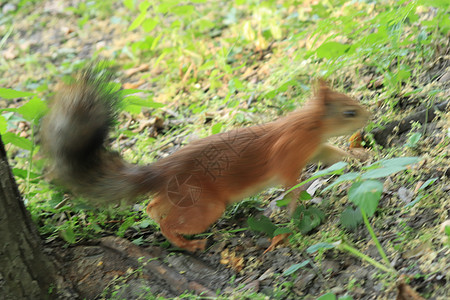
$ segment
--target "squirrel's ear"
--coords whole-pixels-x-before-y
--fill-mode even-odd
[[[330,90],[329,85],[325,79],[321,78],[320,77],[317,81],[316,86],[316,91],[315,93],[318,100],[322,102],[326,102],[328,97],[327,97]]]

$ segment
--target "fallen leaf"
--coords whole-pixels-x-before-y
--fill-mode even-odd
[[[280,234],[273,237],[271,241],[271,245],[263,252],[263,254],[267,254],[266,253],[271,251],[275,249],[275,247],[279,245],[284,242],[286,238],[290,235],[292,234],[290,233],[282,233],[284,234]]]
[[[441,233],[445,231],[445,229],[447,226],[450,227],[450,219],[445,221],[441,224],[439,232]]]
[[[186,72],[185,72],[181,81],[183,83],[184,83],[188,80],[189,76],[193,69],[195,70],[195,66],[194,63],[191,63],[188,68]],[[195,76],[196,72],[194,70],[193,74],[195,74],[192,76],[197,77]]]
[[[402,258],[407,259],[409,259],[417,257],[422,256],[430,251],[430,247],[426,244],[421,244],[417,246],[407,251],[406,251],[402,254]]]
[[[350,145],[349,147],[350,149],[357,148],[363,148],[362,143],[363,140],[362,135],[360,131],[359,131],[355,133],[349,138]]]
[[[220,263],[227,266],[228,267],[232,268],[234,271],[239,272],[243,269],[244,265],[244,259],[242,256],[238,256],[235,252],[231,252],[227,249],[225,249],[225,250],[221,252],[221,258]]]
[[[61,32],[65,35],[69,35],[71,33],[75,31],[72,27],[64,26],[60,28]]]
[[[122,85],[123,89],[136,89],[140,86],[146,82],[143,80],[139,80],[138,82],[132,83],[125,83]]]
[[[133,68],[129,69],[125,71],[124,70],[124,75],[128,77],[136,73],[149,70],[149,65],[147,64],[143,64],[143,65]]]
[[[14,59],[18,56],[18,52],[16,48],[12,45],[10,47],[3,51],[2,55],[6,60],[10,60]]]
[[[309,195],[314,196],[315,192],[327,182],[328,181],[322,178],[317,178],[319,179],[314,180],[311,184],[306,190],[306,191]]]
[[[418,181],[414,190],[414,194],[416,194],[420,188],[422,186],[424,182],[422,181]]]

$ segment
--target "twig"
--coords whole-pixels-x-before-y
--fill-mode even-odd
[[[174,292],[180,294],[187,290],[190,290],[202,296],[215,297],[215,293],[206,287],[199,283],[194,281],[190,281],[176,271],[160,262],[157,255],[148,251],[146,251],[126,240],[117,237],[109,236],[101,239],[100,242],[103,246],[117,252],[126,257],[132,260],[138,265],[141,260],[145,263],[143,268],[159,278],[167,282],[167,283]]]
[[[449,101],[445,101],[431,107],[431,108],[420,111],[400,120],[394,121],[384,125],[383,128],[378,128],[374,129],[371,133],[378,144],[384,147],[388,146],[389,142],[388,137],[394,132],[394,128],[398,127],[398,131],[395,133],[400,134],[410,130],[412,127],[412,122],[418,122],[424,124],[427,122],[431,122],[436,116],[436,111],[447,111],[449,108]]]

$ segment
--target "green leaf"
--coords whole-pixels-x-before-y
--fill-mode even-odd
[[[330,249],[335,248],[335,245],[328,243],[322,242],[309,247],[309,248],[306,249],[306,251],[308,254],[312,254],[322,249]]]
[[[438,178],[436,177],[434,178],[429,179],[422,184],[418,190],[420,191],[425,189],[430,185],[434,183]]]
[[[407,168],[407,166],[418,162],[421,159],[418,157],[400,157],[396,158],[383,160],[378,161],[364,168],[365,169],[372,169],[372,170],[360,176],[365,179],[376,178],[384,177]],[[382,167],[385,167],[379,170],[382,171],[377,171],[374,169]]]
[[[447,0],[419,0],[418,3],[420,5],[430,6],[443,9],[448,9],[449,5]]]
[[[236,78],[232,78],[229,82],[229,84],[230,90],[234,92],[234,91],[239,90],[244,90],[244,86],[240,80]]]
[[[296,86],[299,83],[295,80],[292,80],[292,79],[285,82],[280,86],[277,88],[277,92],[280,93],[286,92],[289,88]]]
[[[310,260],[306,260],[302,262],[297,264],[292,265],[287,269],[283,272],[282,276],[288,276],[294,273],[301,268],[302,268],[310,263]]]
[[[336,295],[332,293],[327,293],[317,298],[317,300],[336,300]]]
[[[211,129],[213,135],[219,133],[220,133],[221,129],[223,125],[224,124],[219,122],[215,124],[214,124]]]
[[[142,13],[147,11],[151,4],[151,2],[149,1],[142,1],[144,2],[140,2],[138,7],[140,12]]]
[[[154,50],[158,44],[163,35],[162,34],[161,32],[156,38],[155,37],[150,48],[150,50]]]
[[[188,16],[194,13],[195,11],[195,9],[193,5],[182,5],[174,7],[171,10],[172,13],[179,16]]]
[[[123,100],[124,106],[124,110],[131,112],[138,113],[141,111],[142,107],[155,108],[160,108],[165,106],[165,104],[154,102],[150,96],[148,99],[143,99],[139,97],[135,96],[129,96]]]
[[[405,205],[405,208],[408,208],[413,206],[419,202],[424,196],[425,195],[418,195],[414,200],[410,202]]]
[[[283,228],[278,228],[273,232],[273,236],[275,236],[283,234],[291,233],[293,231],[290,228],[286,227],[281,227]]]
[[[292,218],[295,224],[304,235],[321,224],[320,223],[324,220],[325,216],[323,212],[319,209],[315,207],[310,207],[306,208],[302,204],[296,208]]]
[[[301,192],[299,196],[299,200],[304,201],[311,200],[312,198],[312,196],[306,191],[301,191]]]
[[[422,136],[423,135],[419,132],[417,132],[415,133],[409,137],[407,145],[408,147],[412,148],[416,146]]]
[[[12,171],[14,175],[15,176],[23,179],[27,179],[29,174],[30,179],[33,180],[39,178],[40,176],[39,174],[32,172],[28,173],[28,171],[26,170],[17,168],[13,168]]]
[[[139,227],[142,228],[146,228],[150,226],[154,223],[151,219],[147,218],[145,219],[144,219],[139,223]]]
[[[340,161],[342,162],[338,162],[327,168],[317,172],[312,176],[316,177],[316,176],[318,177],[326,175],[337,174],[335,173],[340,172],[348,165],[346,164],[348,163]]]
[[[273,224],[269,218],[263,215],[261,215],[257,218],[249,217],[247,221],[248,225],[252,231],[262,232],[266,234],[270,237],[273,237],[275,231],[278,227],[274,224]]]
[[[353,300],[353,298],[349,295],[346,295],[339,297],[338,300]]]
[[[347,181],[351,181],[359,177],[359,173],[355,172],[351,172],[342,175],[336,179],[333,183],[328,186],[323,190],[322,189],[322,193],[343,182]]]
[[[399,70],[397,73],[397,77],[399,80],[400,81],[404,81],[409,78],[410,78],[411,74],[411,72],[409,71],[403,70]]]
[[[129,27],[128,30],[129,31],[131,31],[135,29],[141,25],[144,21],[146,17],[146,11],[142,11],[138,16]]]
[[[143,245],[145,241],[143,237],[142,236],[138,238],[133,240],[132,243],[138,246],[139,246]]]
[[[390,159],[384,160],[382,160],[371,165],[375,165],[378,163],[379,163],[383,166],[405,166],[409,165],[414,164],[420,161],[420,158],[418,157],[399,157]]]
[[[285,196],[284,194],[284,198],[276,201],[276,205],[279,207],[283,207],[288,205],[293,199],[289,198],[291,197],[285,197],[288,196],[288,194],[286,194]]]
[[[2,88],[0,88],[0,97],[3,98],[8,99],[12,99],[26,97],[32,96],[35,94],[31,92],[29,92],[17,91],[12,89]]]
[[[216,24],[213,22],[209,20],[205,19],[201,19],[196,22],[196,24],[201,32],[202,31],[210,30],[215,27]]]
[[[347,207],[342,213],[340,217],[340,221],[343,226],[348,229],[355,229],[363,220],[360,209],[358,208],[354,209],[351,207]]]
[[[336,58],[341,56],[347,52],[351,46],[351,45],[339,43],[340,42],[335,42],[331,41],[333,42],[328,42],[324,43],[315,50],[316,54],[318,58],[324,58],[329,59]]]
[[[71,226],[67,226],[67,228],[63,230],[60,230],[60,233],[63,239],[67,242],[72,244],[76,243],[76,237],[72,227]]]
[[[21,114],[23,118],[29,121],[36,121],[38,120],[44,115],[47,110],[47,106],[45,102],[40,99],[35,97],[17,109],[17,112]]]
[[[447,225],[447,227],[446,225],[444,231],[446,235],[450,237],[450,226]]]
[[[297,184],[285,192],[288,193],[304,184],[323,176],[331,175],[336,174],[340,174],[344,171],[343,170],[347,165],[347,163],[343,162],[338,162],[327,168],[323,170],[317,172],[311,177]]]
[[[159,23],[158,20],[151,18],[149,18],[142,22],[142,27],[145,32],[149,32],[153,30],[158,24]]]
[[[361,179],[373,179],[385,177],[403,170],[407,169],[407,166],[397,166],[393,165],[395,166],[387,166],[383,168],[376,169],[370,170],[361,175]]]
[[[123,237],[125,233],[125,231],[129,228],[134,225],[135,221],[135,217],[128,217],[122,224],[119,228],[117,232],[117,235],[121,237]]]
[[[7,122],[4,116],[0,115],[0,135],[4,134],[6,132],[7,128]]]
[[[365,211],[369,217],[373,215],[377,207],[383,191],[383,185],[380,181],[370,180],[354,182],[349,190],[348,195],[349,200],[359,207]]]
[[[121,90],[117,92],[120,96],[121,97],[123,97],[138,93],[145,92],[146,92],[145,90],[135,89],[124,89],[122,90]]]
[[[31,151],[33,147],[33,145],[31,141],[25,138],[19,136],[11,132],[7,132],[1,136],[5,145],[9,143],[10,143],[22,149],[26,150]]]
[[[129,10],[133,10],[134,8],[134,0],[124,0],[123,2],[125,7],[129,9]]]

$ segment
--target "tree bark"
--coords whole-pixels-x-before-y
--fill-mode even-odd
[[[56,272],[55,267],[48,257],[44,254],[40,238],[34,225],[23,203],[18,189],[7,160],[6,153],[3,143],[0,136],[0,299],[43,299],[56,298],[55,293],[51,293],[50,289],[56,281]],[[56,292],[56,284],[53,291]]]

